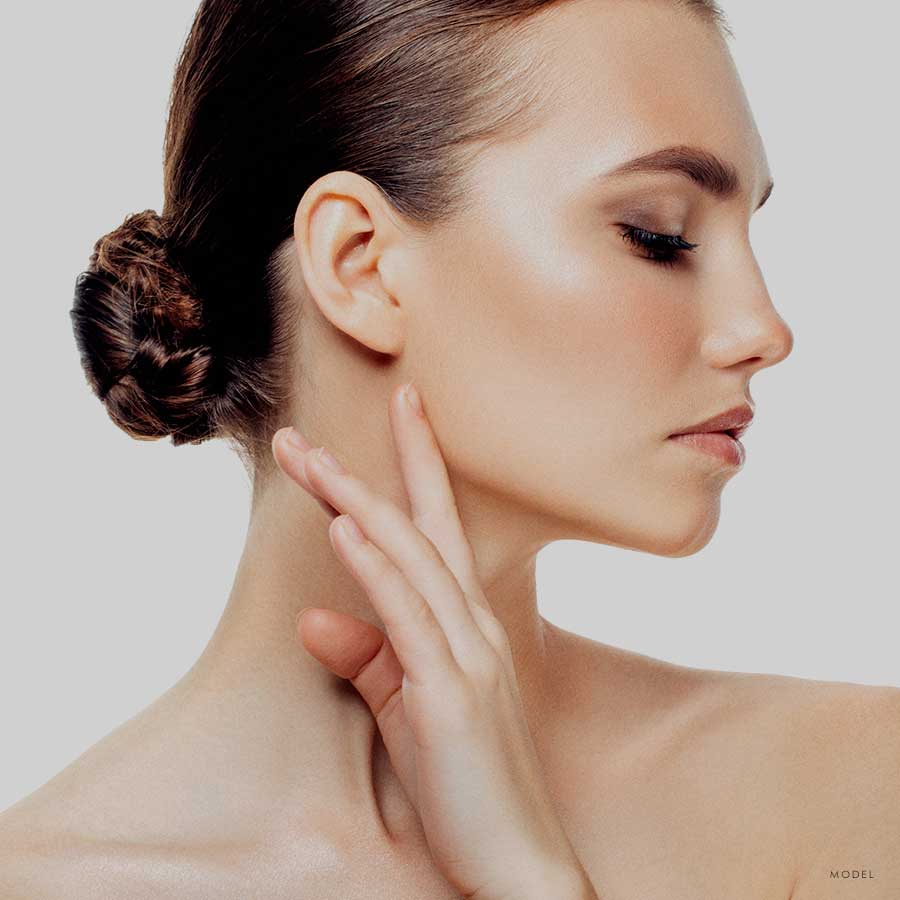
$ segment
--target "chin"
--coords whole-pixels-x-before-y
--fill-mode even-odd
[[[611,529],[609,520],[599,516],[592,522],[584,519],[576,534],[566,535],[571,538],[615,546],[669,558],[678,558],[696,554],[710,542],[716,530],[720,515],[720,504],[708,501],[692,505],[686,503],[674,507],[670,504],[654,504],[654,508],[647,512],[648,520],[624,523]],[[661,518],[656,512],[660,509],[666,509],[665,517]]]
[[[718,525],[720,510],[719,503],[707,507],[697,516],[686,516],[680,520],[673,518],[672,527],[668,532],[649,542],[644,551],[670,558],[678,558],[693,555],[703,549],[711,540]]]

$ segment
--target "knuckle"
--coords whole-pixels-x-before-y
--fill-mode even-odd
[[[447,725],[456,733],[466,731],[477,721],[479,710],[479,700],[476,692],[465,679],[450,679],[445,688],[446,703],[442,703],[443,711],[442,715]]]
[[[493,693],[503,686],[506,676],[504,664],[499,654],[491,648],[485,648],[483,652],[473,654],[467,661],[463,668],[471,682],[482,692]]]
[[[430,629],[437,626],[437,621],[430,606],[424,598],[419,597],[417,602],[413,603],[413,614],[415,622],[419,625]]]
[[[388,698],[381,708],[376,714],[375,719],[381,729],[384,725],[389,721],[393,714],[402,708],[403,692],[401,683],[397,688]]]
[[[426,640],[430,641],[443,639],[443,632],[428,602],[418,594],[413,594],[410,599],[408,614],[403,617],[412,639],[421,640],[424,633]],[[402,621],[399,627],[404,627]]]
[[[412,682],[405,673],[401,690],[405,708],[410,716],[417,745],[423,748],[431,748],[439,745],[450,739],[459,739],[471,733],[479,715],[479,705],[476,691],[463,674],[452,674],[445,672],[439,682],[424,685]]]
[[[428,648],[428,652],[437,659],[444,655],[445,635],[428,604],[417,595],[413,595],[409,603],[402,604],[406,609],[393,611],[390,618],[386,623],[389,635],[395,646],[415,646]]]

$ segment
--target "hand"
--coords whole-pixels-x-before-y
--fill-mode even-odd
[[[475,573],[474,555],[462,528],[443,457],[426,416],[410,403],[402,385],[390,397],[389,414],[412,518],[353,474],[336,472],[323,463],[321,453],[288,427],[273,436],[273,453],[280,468],[333,516],[328,533],[334,551],[364,588],[388,634],[346,613],[317,608],[305,610],[297,623],[305,649],[337,675],[350,680],[372,711],[394,770],[418,816],[433,859],[445,878],[466,898],[481,900],[521,900],[533,896],[578,900],[595,895],[554,810],[524,713],[507,634],[491,609]]]

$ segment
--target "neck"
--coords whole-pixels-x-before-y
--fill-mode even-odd
[[[321,797],[335,810],[372,802],[374,720],[353,686],[331,674],[306,652],[294,633],[295,614],[304,606],[331,607],[383,627],[364,591],[335,554],[327,537],[328,516],[307,494],[278,471],[270,485],[255,498],[246,543],[224,614],[203,654],[175,689],[178,703],[198,727],[214,733],[233,755],[234,769],[247,779],[246,790],[268,805],[269,817],[296,809],[300,799],[308,809],[310,796]],[[482,497],[476,513],[465,489],[454,485],[458,506],[478,563],[480,579],[492,608],[509,634],[521,693],[532,732],[536,737],[553,706],[548,694],[555,680],[549,669],[550,626],[537,612],[535,572],[534,520],[523,520],[515,550],[509,538],[515,531],[514,518]],[[398,502],[400,485],[394,480],[392,490],[384,491]],[[507,535],[506,543],[495,540],[495,535]]]

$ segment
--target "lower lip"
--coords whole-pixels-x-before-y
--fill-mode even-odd
[[[711,432],[709,433],[693,433],[669,436],[669,439],[695,448],[735,466],[740,466],[744,463],[746,452],[740,441],[723,432]]]

